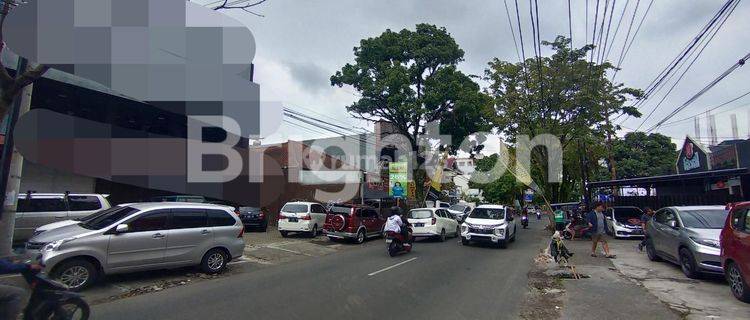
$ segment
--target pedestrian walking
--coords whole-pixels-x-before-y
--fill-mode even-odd
[[[641,225],[643,232],[644,236],[643,240],[639,243],[638,248],[639,252],[642,252],[646,244],[648,239],[647,228],[646,228],[648,223],[652,218],[655,212],[649,207],[645,207],[644,212],[640,219],[641,221]]]
[[[607,241],[605,237],[606,227],[605,218],[603,212],[605,208],[603,202],[596,202],[593,206],[594,210],[587,214],[587,219],[592,235],[592,246],[591,257],[597,257],[597,248],[599,243],[601,242],[605,253],[605,257],[610,258],[616,257],[610,253]]]

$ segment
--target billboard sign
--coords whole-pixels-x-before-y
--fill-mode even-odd
[[[396,198],[407,198],[409,193],[408,182],[408,167],[407,162],[390,162],[389,165],[389,196]]]

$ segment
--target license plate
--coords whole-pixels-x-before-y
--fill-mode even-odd
[[[393,239],[386,239],[386,243],[390,244],[391,243],[393,242]]]
[[[415,227],[424,227],[424,223],[415,223]]]
[[[298,222],[298,218],[294,217],[289,217],[288,220],[290,222]]]

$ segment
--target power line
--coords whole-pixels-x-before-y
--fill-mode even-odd
[[[651,1],[644,14],[639,24],[631,39],[630,36],[632,27],[634,22],[637,15],[639,5],[641,0],[637,0],[637,1],[628,29],[625,40],[622,47],[616,68],[612,77],[613,82],[616,76],[620,69],[621,65],[625,58],[637,35],[640,28],[648,14],[652,5],[653,5],[654,0]],[[628,39],[630,38],[630,44],[628,44]]]
[[[600,64],[603,62],[605,54],[607,49],[607,45],[608,41],[613,17],[614,11],[616,4],[616,0],[613,0],[609,15],[609,20],[608,22],[606,34],[604,38],[604,43],[602,48],[600,48],[599,52],[599,56],[598,63]],[[600,41],[601,43],[601,38]]]
[[[507,0],[504,0],[505,10],[506,10],[506,14],[513,39],[514,44],[517,56],[520,62],[521,58],[517,42],[516,39],[515,32],[514,30],[509,11],[507,4]]]
[[[621,14],[616,27],[615,32],[613,36],[605,56],[604,61],[608,60],[608,58],[613,48],[623,20],[624,20],[625,14],[629,5],[630,0],[627,0]]]
[[[693,119],[694,117],[698,117],[705,113],[709,113],[723,107],[744,97],[750,95],[750,90],[737,97],[713,107],[707,109],[699,113],[683,118],[682,119],[664,123],[662,127]],[[727,111],[733,110],[739,108],[737,107],[732,109],[726,110]],[[741,105],[740,107],[747,105]]]
[[[693,96],[680,106],[675,109],[668,115],[661,120],[655,125],[650,128],[647,132],[650,132],[656,129],[699,98],[734,71],[740,67],[744,65],[747,60],[750,59],[750,52],[741,58],[741,59],[712,81],[705,87]]]
[[[609,0],[605,0],[605,4],[601,21],[601,25],[599,28],[599,34],[598,41],[595,48],[596,54],[597,59],[595,60],[598,65],[598,60],[599,54],[601,50],[601,45],[602,39],[604,35],[604,28],[605,22],[607,19],[607,11],[609,3]]]
[[[569,28],[569,32],[570,42],[571,52],[573,49],[573,41],[572,22],[571,4],[571,0],[568,0],[568,8]]]
[[[727,11],[728,7],[722,7],[720,11],[716,14],[701,32],[682,53],[669,68],[659,79],[646,93],[646,98],[655,94],[674,76],[673,71],[681,69],[687,60],[685,58],[689,59],[697,52],[692,50],[697,46],[702,46],[693,59],[683,71],[667,92],[638,127],[639,130],[650,118],[661,105],[677,85],[683,78],[724,24],[736,7],[739,2],[732,2],[735,0],[729,0],[726,4],[735,4],[731,10]],[[705,35],[708,33],[712,33],[706,41]],[[643,104],[644,99],[635,104]],[[718,25],[716,24],[719,19],[723,20]]]

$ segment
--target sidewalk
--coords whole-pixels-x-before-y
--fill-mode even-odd
[[[562,298],[563,306],[561,313],[561,319],[680,319],[681,315],[671,309],[643,287],[619,273],[612,263],[618,259],[608,259],[601,256],[595,258],[590,256],[591,242],[585,240],[565,241],[569,249],[575,254],[571,261],[576,267],[579,274],[587,275],[591,277],[578,280],[567,279],[563,281],[565,293]],[[619,255],[622,249],[616,248],[612,252]],[[636,241],[628,243],[635,245]]]
[[[727,284],[722,276],[705,276],[701,279],[695,280],[687,278],[682,272],[678,266],[667,262],[651,262],[645,253],[638,253],[634,248],[638,241],[616,240],[610,240],[610,248],[619,256],[612,261],[619,272],[645,288],[665,304],[685,315],[684,319],[750,319],[750,304],[743,303],[734,298]]]

